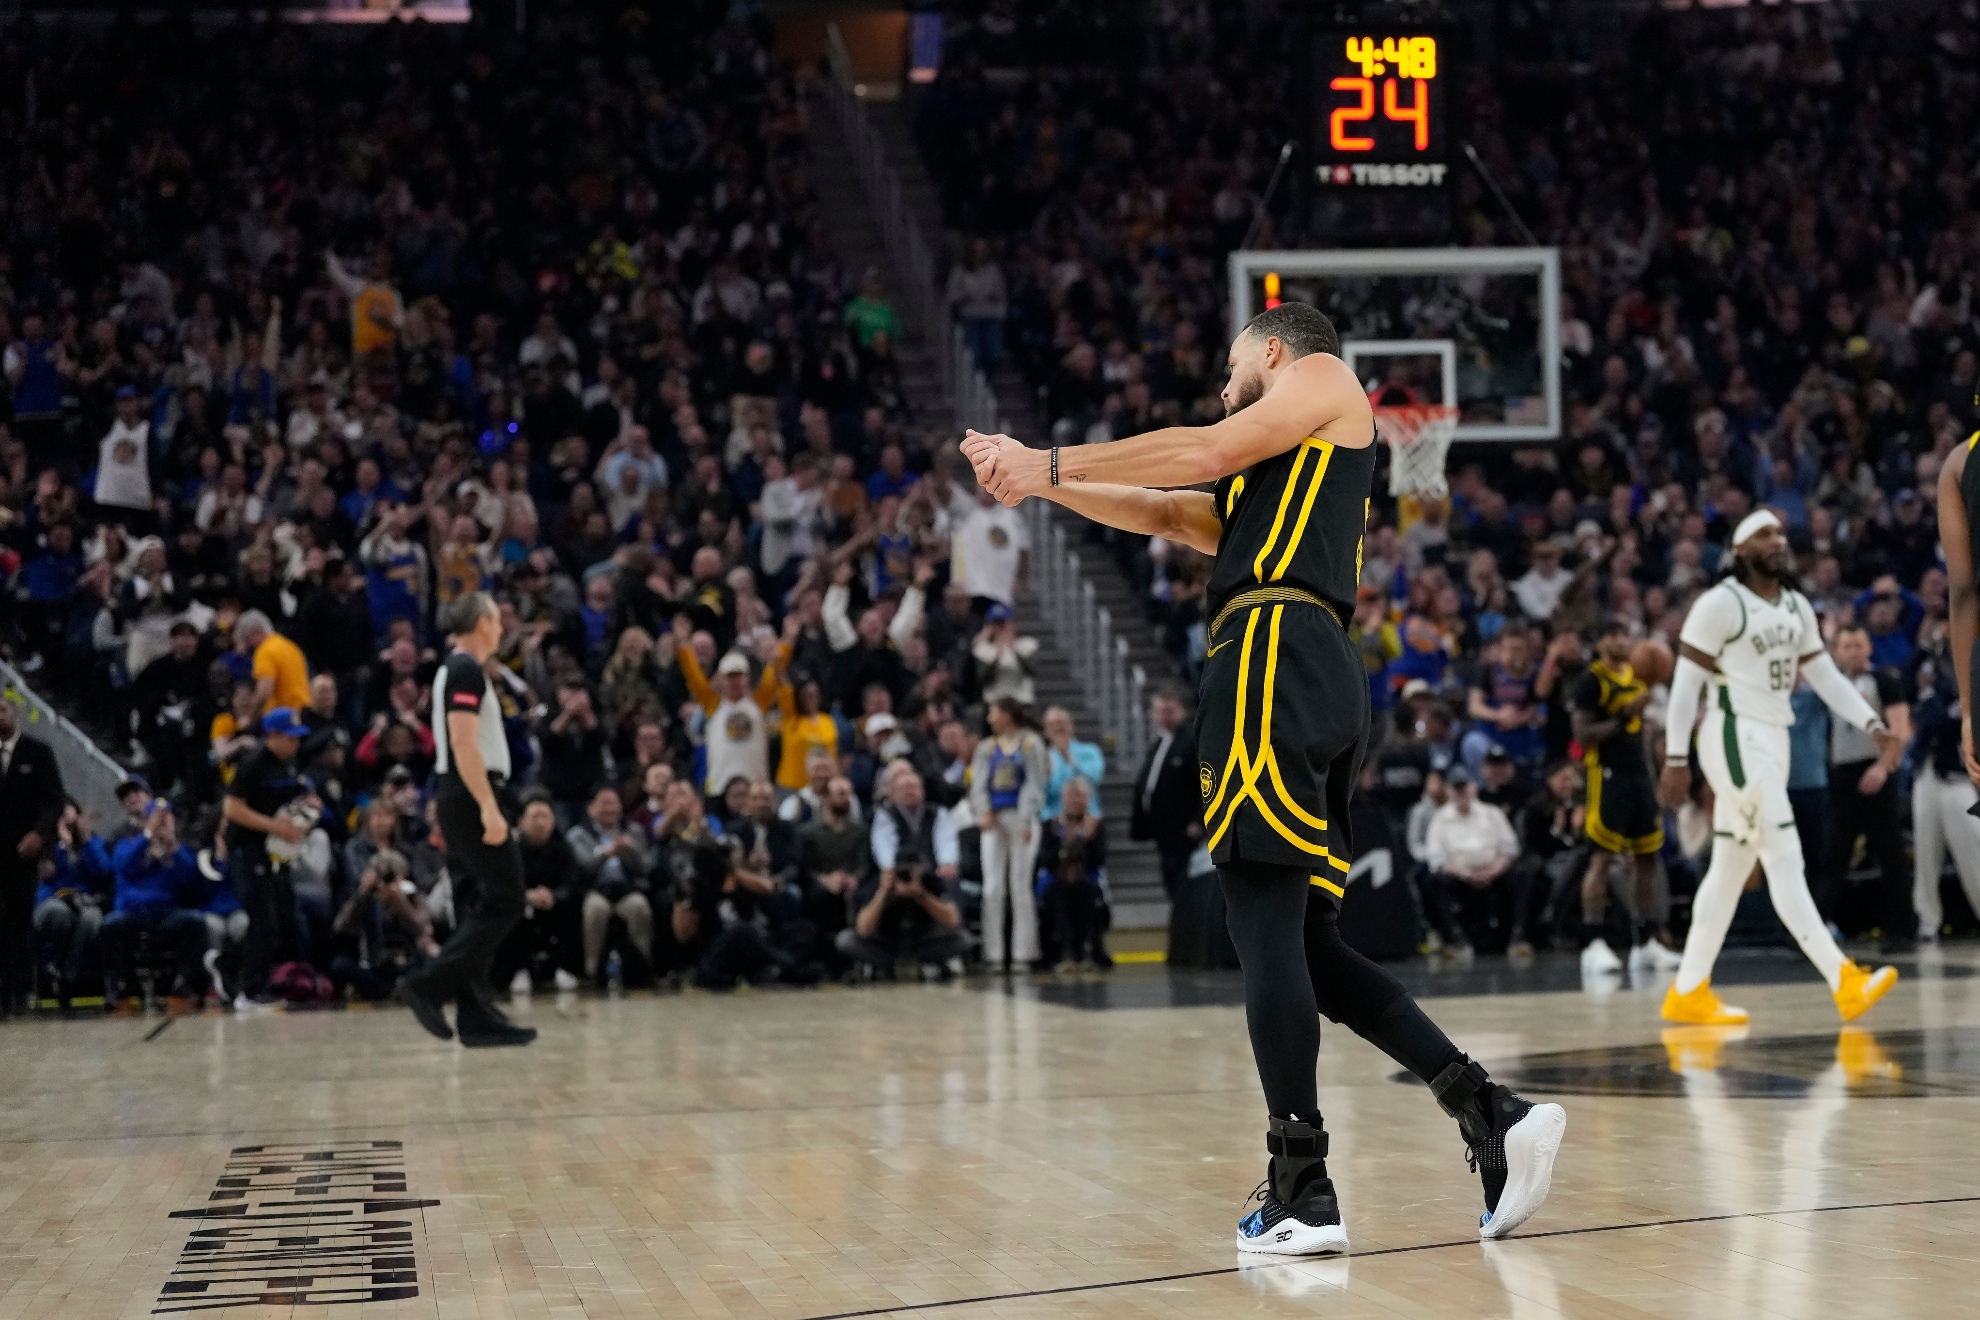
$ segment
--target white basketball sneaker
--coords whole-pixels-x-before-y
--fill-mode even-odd
[[[1648,977],[1667,972],[1675,972],[1682,963],[1682,955],[1653,938],[1637,946],[1631,952],[1628,963],[1629,971],[1632,977]]]
[[[1582,952],[1580,962],[1582,976],[1587,979],[1619,975],[1623,971],[1624,963],[1603,939],[1598,938],[1590,942]]]
[[[1550,1189],[1552,1169],[1568,1124],[1565,1110],[1557,1104],[1528,1102],[1505,1086],[1492,1082],[1480,1064],[1452,1064],[1431,1086],[1440,1106],[1457,1120],[1467,1146],[1467,1158],[1481,1178],[1486,1209],[1478,1222],[1481,1240],[1503,1237],[1531,1217],[1542,1205]]]

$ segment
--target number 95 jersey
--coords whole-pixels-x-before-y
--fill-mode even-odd
[[[1795,723],[1790,700],[1801,660],[1824,649],[1810,602],[1800,592],[1784,587],[1778,601],[1769,601],[1729,577],[1700,595],[1685,621],[1679,641],[1716,658],[1719,672],[1713,681],[1719,695],[1707,699],[1714,704],[1730,702],[1729,711],[1741,719],[1786,728]]]

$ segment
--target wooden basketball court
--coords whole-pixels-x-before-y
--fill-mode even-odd
[[[400,1317],[991,1317],[1228,1315],[1729,1317],[1970,1316],[1980,1273],[1980,983],[1973,949],[1901,964],[1906,980],[1854,1033],[1840,1033],[1821,985],[1790,955],[1729,956],[1720,984],[1755,1016],[1745,1040],[1660,1032],[1657,988],[1589,995],[1564,964],[1414,974],[1432,1013],[1475,1056],[1569,1107],[1570,1127],[1548,1206],[1514,1238],[1485,1247],[1475,1239],[1479,1192],[1453,1125],[1384,1058],[1340,1028],[1324,1033],[1322,1093],[1354,1255],[1307,1264],[1238,1256],[1233,1225],[1264,1168],[1263,1115],[1232,977],[1124,966],[1109,979],[604,999],[538,997],[516,1013],[543,1030],[533,1048],[472,1053],[431,1041],[399,1010],[0,1024],[0,1320],[195,1314]]]

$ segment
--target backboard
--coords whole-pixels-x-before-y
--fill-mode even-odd
[[[1274,300],[1309,302],[1328,314],[1341,334],[1344,357],[1368,385],[1393,375],[1406,378],[1423,402],[1455,404],[1460,411],[1457,441],[1537,441],[1557,439],[1564,424],[1560,374],[1560,268],[1558,248],[1537,247],[1364,250],[1238,251],[1228,258],[1233,326],[1242,326]]]

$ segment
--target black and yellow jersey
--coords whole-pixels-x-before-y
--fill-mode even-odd
[[[1589,666],[1575,686],[1571,696],[1572,709],[1596,719],[1612,719],[1648,690],[1627,662],[1613,668],[1599,660]],[[1605,769],[1625,773],[1649,773],[1642,735],[1643,725],[1640,713],[1629,716],[1609,738],[1583,747],[1584,763],[1591,769]]]
[[[1319,438],[1309,438],[1288,450],[1217,482],[1214,493],[1221,530],[1209,591],[1208,610],[1213,619],[1234,595],[1272,586],[1313,594],[1335,607],[1343,621],[1353,612],[1376,455],[1375,445],[1350,449]]]
[[[1960,478],[1960,486],[1968,522],[1971,559],[1972,564],[1980,565],[1980,451],[1980,430],[1976,430],[1966,441],[1968,453]]]

